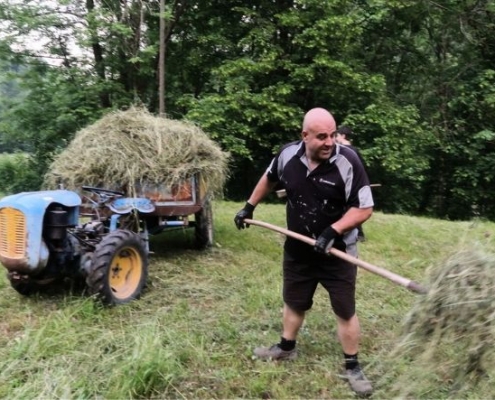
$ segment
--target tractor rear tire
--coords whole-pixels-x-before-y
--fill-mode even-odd
[[[205,249],[211,247],[213,244],[214,237],[213,236],[213,216],[211,200],[207,198],[204,203],[202,208],[199,212],[195,213],[195,244],[198,249]]]
[[[147,280],[148,274],[148,258],[145,246],[139,235],[131,231],[125,230],[115,230],[107,235],[97,246],[92,257],[92,264],[86,282],[91,295],[95,295],[105,305],[111,306],[126,303],[139,298]]]

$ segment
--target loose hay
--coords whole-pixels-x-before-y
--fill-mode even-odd
[[[180,183],[198,173],[202,183],[206,185],[211,193],[221,194],[227,175],[228,155],[197,126],[191,123],[154,116],[144,109],[133,107],[127,110],[109,113],[95,123],[79,131],[66,149],[55,158],[44,178],[43,187],[53,189],[62,184],[66,189],[77,190],[84,185],[125,190],[128,194],[134,194],[136,184],[164,185],[168,187]]]
[[[431,269],[429,291],[425,296],[418,296],[416,304],[406,317],[402,336],[396,348],[392,351],[388,365],[395,367],[389,372],[396,377],[385,376],[385,380],[395,380],[394,390],[399,397],[428,397],[428,392],[437,391],[441,387],[441,392],[458,396],[462,393],[475,393],[478,388],[494,383],[495,359],[494,343],[495,339],[495,257],[480,250],[464,250],[450,257],[441,268]],[[400,371],[405,365],[408,372],[407,376],[403,376]]]

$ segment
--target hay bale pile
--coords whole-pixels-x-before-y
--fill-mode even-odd
[[[66,149],[55,158],[44,178],[44,187],[48,189],[58,188],[60,183],[67,189],[78,191],[82,185],[124,190],[133,196],[135,184],[151,184],[173,186],[198,173],[203,184],[207,185],[211,193],[220,194],[227,177],[228,154],[224,152],[198,127],[191,123],[154,116],[142,108],[133,107],[127,110],[109,113],[95,123],[79,131]]]
[[[388,365],[395,366],[395,371],[389,371],[397,376],[384,378],[395,381],[394,390],[399,397],[428,397],[428,393],[441,387],[448,397],[472,394],[495,383],[493,373],[495,367],[495,257],[479,249],[462,251],[450,257],[442,267],[430,271],[430,288],[427,295],[418,297],[416,304],[406,317],[402,336],[397,346],[392,352]],[[407,369],[407,376],[402,373]]]

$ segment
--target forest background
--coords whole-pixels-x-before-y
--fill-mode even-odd
[[[252,0],[248,1],[181,0],[91,0],[5,0],[0,3],[0,152],[15,154],[0,166],[0,193],[39,189],[42,177],[54,155],[63,150],[78,131],[110,111],[139,104],[158,114],[160,36],[165,56],[164,80],[166,117],[194,121],[232,157],[230,178],[224,193],[227,200],[244,200],[271,158],[283,143],[299,139],[301,119],[308,109],[319,106],[331,110],[339,124],[351,125],[357,134],[353,144],[361,150],[372,182],[383,185],[374,191],[378,211],[460,220],[479,217],[495,221],[495,40],[495,2],[465,0],[411,1],[389,0]]]

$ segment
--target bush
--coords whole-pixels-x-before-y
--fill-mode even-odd
[[[0,191],[4,194],[11,194],[24,191],[38,190],[40,183],[40,179],[34,171],[32,167],[29,155],[22,153],[18,153],[14,154],[0,154]]]

